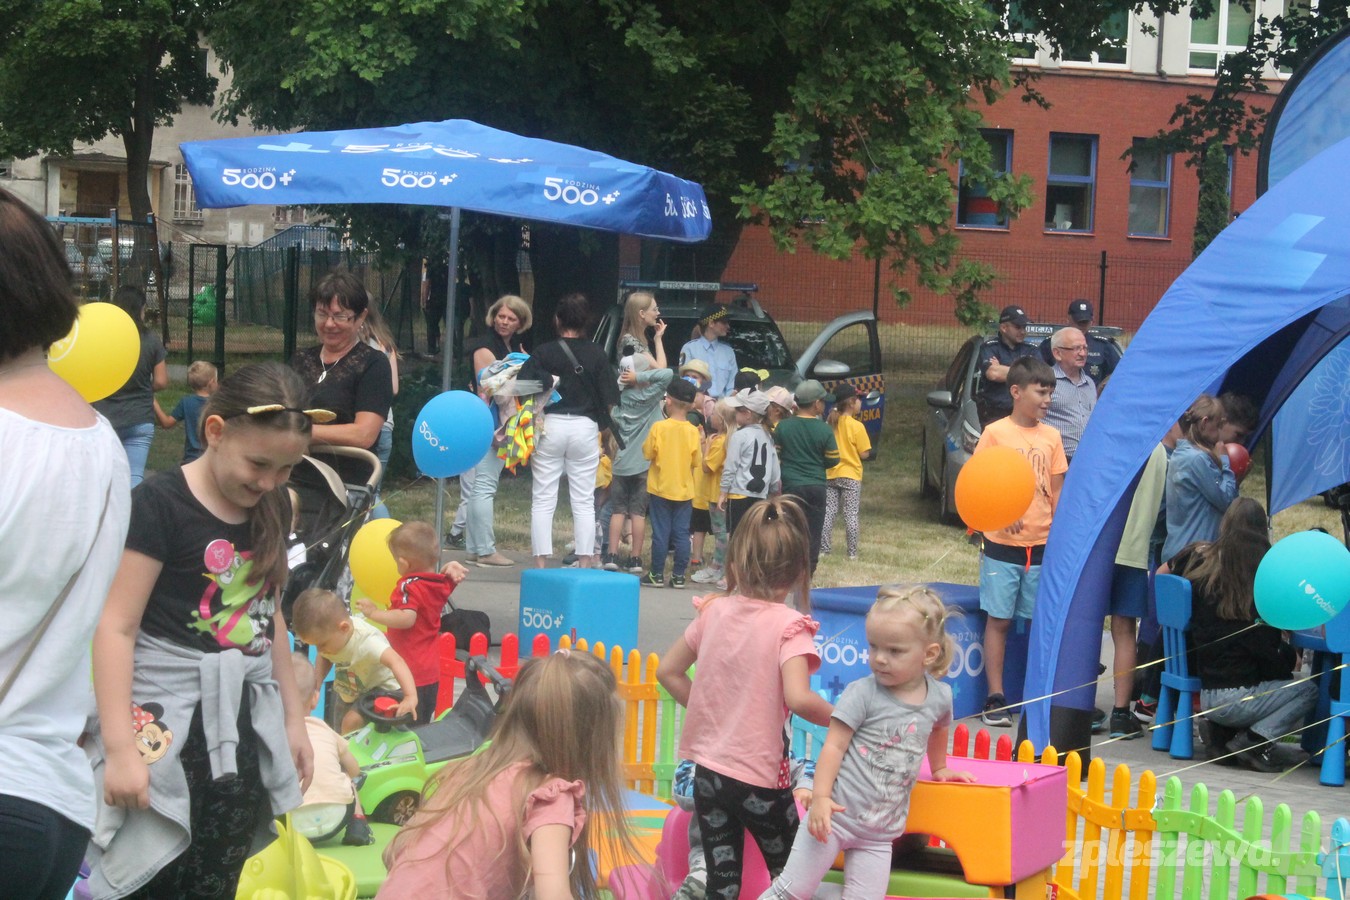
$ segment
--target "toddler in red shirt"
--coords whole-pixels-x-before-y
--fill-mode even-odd
[[[389,607],[384,610],[365,597],[357,602],[366,618],[387,628],[387,636],[391,646],[407,663],[413,675],[418,697],[418,722],[423,723],[433,720],[439,686],[439,659],[436,645],[442,612],[454,588],[467,576],[467,568],[453,561],[437,572],[440,553],[439,535],[431,525],[423,522],[408,522],[400,525],[389,534],[388,542],[401,578],[391,595]]]

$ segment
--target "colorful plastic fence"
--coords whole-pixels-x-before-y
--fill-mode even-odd
[[[1324,852],[1321,817],[1315,812],[1305,812],[1294,831],[1294,815],[1286,804],[1277,805],[1267,823],[1263,801],[1253,796],[1238,804],[1232,791],[1222,789],[1211,804],[1209,787],[1197,783],[1188,791],[1175,775],[1164,783],[1160,798],[1155,774],[1147,769],[1136,778],[1125,764],[1114,767],[1108,794],[1106,762],[1094,757],[1083,782],[1080,755],[1071,751],[1062,758],[1052,747],[1037,755],[1029,741],[1021,744],[1014,755],[1011,737],[980,729],[972,735],[964,723],[953,727],[951,756],[1063,765],[1068,770],[1069,798],[1065,824],[1065,854],[1050,880],[1057,900],[1240,900],[1258,894],[1299,894],[1340,899],[1345,896],[1339,872],[1350,878],[1350,820],[1337,819]],[[659,656],[563,638],[558,643],[608,661],[628,711],[622,751],[629,787],[662,798],[671,798],[683,710],[655,680]],[[794,753],[811,758],[823,740],[826,729],[792,718]],[[516,635],[503,637],[501,671],[513,675],[518,666]],[[532,656],[545,655],[553,650],[546,635],[539,635],[528,650]],[[447,657],[454,660],[452,637]]]

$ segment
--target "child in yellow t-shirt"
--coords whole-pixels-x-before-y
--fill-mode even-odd
[[[696,395],[695,387],[683,378],[670,382],[665,399],[666,419],[654,423],[643,445],[643,454],[651,463],[648,473],[647,488],[650,500],[648,514],[652,531],[651,559],[648,572],[642,583],[651,587],[665,587],[664,568],[667,554],[673,550],[674,559],[670,585],[677,588],[684,587],[690,552],[689,526],[695,487],[695,471],[700,462],[700,436],[697,428],[686,419]]]
[[[716,403],[708,421],[707,430],[702,442],[702,464],[699,468],[701,499],[707,504],[711,532],[715,538],[713,559],[691,576],[694,583],[715,584],[723,577],[723,569],[728,537],[726,511],[718,506],[722,473],[726,457],[726,441],[736,429],[735,410],[720,398]]]
[[[842,506],[846,533],[848,560],[857,560],[859,555],[861,481],[863,476],[862,461],[874,458],[867,430],[856,417],[861,407],[861,400],[856,389],[850,383],[842,382],[833,388],[836,401],[828,420],[834,432],[839,454],[839,463],[827,471],[826,505],[822,533],[821,554],[830,554],[832,531],[837,514]]]
[[[610,486],[613,479],[613,458],[617,451],[617,446],[611,434],[607,431],[599,436],[601,454],[596,476],[594,499],[594,507],[596,511],[596,546],[603,556],[610,553],[609,542],[610,500]]]

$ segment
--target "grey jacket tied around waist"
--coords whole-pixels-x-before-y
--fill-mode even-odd
[[[301,805],[302,797],[286,734],[284,712],[278,685],[272,676],[272,653],[250,657],[235,649],[209,654],[141,633],[135,643],[131,717],[139,734],[144,724],[151,723],[167,749],[150,763],[150,808],[130,810],[103,804],[104,755],[101,740],[88,742],[100,802],[87,858],[93,870],[88,884],[94,898],[121,897],[141,887],[188,846],[191,839],[188,786],[178,755],[199,702],[213,778],[221,780],[237,776],[238,717],[245,689],[248,693],[251,721],[257,740],[261,777],[275,816]],[[164,730],[173,736],[162,740]]]

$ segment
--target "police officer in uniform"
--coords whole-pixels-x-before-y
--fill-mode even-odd
[[[1088,332],[1094,317],[1092,305],[1086,299],[1076,299],[1069,304],[1068,315],[1073,325],[1083,332],[1088,344],[1088,356],[1084,370],[1093,380],[1100,392],[1104,382],[1112,373],[1121,359],[1122,351],[1118,343],[1113,339],[1099,337]],[[1047,339],[1041,343],[1039,350],[1042,359],[1053,366],[1054,362],[1051,341]]]
[[[997,337],[987,341],[980,347],[978,365],[982,376],[976,400],[981,427],[1010,414],[1012,409],[1012,400],[1007,384],[1008,367],[1018,359],[1035,353],[1034,347],[1025,343],[1025,329],[1029,319],[1021,306],[1011,305],[1004,308],[1000,314]]]

